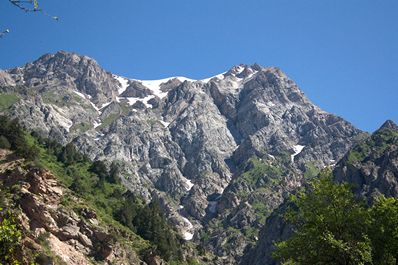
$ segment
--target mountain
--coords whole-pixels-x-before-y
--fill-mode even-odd
[[[132,192],[148,200],[155,199],[160,201],[170,223],[174,225],[182,237],[199,245],[205,254],[216,255],[215,264],[231,264],[238,262],[248,244],[254,244],[267,216],[280,205],[285,197],[324,167],[334,164],[343,157],[349,148],[365,134],[341,118],[323,111],[309,100],[293,81],[278,68],[256,65],[238,65],[221,74],[203,80],[175,77],[158,80],[142,80],[125,78],[105,71],[92,58],[62,51],[55,54],[48,54],[21,67],[0,72],[1,112],[13,118],[18,118],[27,129],[35,131],[43,137],[48,137],[64,145],[70,143],[91,159],[105,161],[108,167],[113,160],[120,165],[123,184]]]
[[[370,136],[364,139],[352,147],[333,169],[334,182],[346,182],[351,184],[355,193],[359,196],[363,197],[370,205],[377,196],[383,195],[387,197],[391,197],[398,198],[398,127],[394,122],[387,120],[381,127]],[[244,256],[241,264],[248,265],[268,265],[277,264],[271,255],[274,250],[274,243],[282,240],[286,240],[292,233],[292,228],[289,224],[285,222],[283,217],[291,203],[287,200],[277,208],[271,215],[262,229],[256,246],[246,252]]]

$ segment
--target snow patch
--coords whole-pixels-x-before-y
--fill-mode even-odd
[[[293,149],[295,153],[291,155],[291,161],[294,162],[294,160],[295,156],[299,154],[303,149],[305,146],[300,145],[296,145],[292,147],[294,148]]]
[[[187,241],[193,240],[192,239],[194,235],[194,233],[188,232],[184,232],[183,235],[183,239]]]
[[[249,79],[253,77],[258,71],[254,71],[251,69],[250,68],[251,72],[252,73],[248,74],[249,75],[245,78],[248,79]]]
[[[93,122],[94,128],[95,128],[99,127],[102,123],[102,122],[95,121]]]
[[[91,106],[100,114],[101,114],[101,112],[99,108],[92,102],[90,101]]]
[[[152,105],[148,103],[149,101],[150,100],[155,97],[154,95],[150,95],[148,96],[143,98],[131,97],[118,97],[117,100],[119,103],[121,98],[122,99],[127,100],[128,105],[132,106],[133,105],[138,101],[142,102],[147,108],[152,108]]]
[[[245,68],[244,67],[239,65],[236,69],[236,71],[235,75],[238,75],[243,72]]]
[[[149,101],[150,100],[156,96],[150,95],[142,99],[142,101],[145,105],[147,108],[152,108],[152,105],[148,103]]]
[[[140,100],[140,98],[130,97],[125,97],[122,99],[126,99],[128,102],[127,101],[128,105],[132,106],[133,105],[139,100]]]
[[[219,80],[223,80],[224,78],[224,74],[227,72],[224,72],[215,76],[210,77],[205,79],[199,80],[202,82],[207,83],[211,80],[214,79]]]
[[[187,191],[190,191],[194,185],[191,180],[188,179],[184,177],[182,177],[184,182],[185,182]]]
[[[60,126],[64,128],[65,128],[68,133],[73,124],[73,122],[69,119],[62,115],[66,115],[64,110],[56,106],[53,105],[51,106],[53,110],[51,113],[53,117]]]
[[[86,96],[82,93],[78,91],[74,90],[73,92],[79,96],[84,99],[86,99]]]
[[[110,101],[110,102],[102,104],[102,106],[98,109],[103,109],[104,108],[112,103],[112,101]]]
[[[182,218],[186,224],[187,226],[186,230],[183,233],[183,239],[187,241],[192,240],[192,239],[194,235],[195,234],[189,231],[193,229],[193,225],[192,224],[187,218],[183,217]]]
[[[128,87],[129,85],[129,80],[126,78],[120,76],[114,75],[113,76],[120,84],[118,91],[118,95],[122,94]]]
[[[135,80],[139,82],[140,82],[146,87],[152,91],[152,93],[162,99],[163,98],[167,96],[168,92],[165,92],[161,91],[161,85],[168,82],[169,81],[175,79],[179,80],[181,82],[187,81],[191,82],[195,82],[196,80],[191,79],[184,77],[171,77],[169,78],[162,79],[156,80]]]
[[[165,127],[167,127],[171,124],[170,123],[163,120],[160,120],[161,124]]]

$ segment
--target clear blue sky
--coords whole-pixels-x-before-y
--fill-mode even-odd
[[[11,32],[0,41],[0,68],[4,69],[20,65],[33,60],[43,54],[60,50],[72,51],[93,57],[106,69],[112,72],[132,78],[151,79],[180,75],[198,79],[218,74],[236,64],[243,63],[251,64],[256,62],[262,65],[279,67],[296,81],[309,98],[323,109],[341,116],[363,130],[372,131],[379,127],[386,119],[398,120],[398,0],[248,0],[121,0],[117,1],[93,0],[39,0],[40,5],[49,13],[59,16],[61,20],[56,22],[45,16],[37,14],[25,14],[13,7],[6,1],[0,1],[0,29],[10,28]]]

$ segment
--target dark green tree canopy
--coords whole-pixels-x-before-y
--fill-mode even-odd
[[[346,183],[338,184],[332,182],[332,176],[330,171],[324,171],[319,178],[314,180],[306,191],[301,191],[290,199],[295,206],[290,208],[285,217],[294,227],[294,233],[288,240],[276,243],[276,250],[273,255],[284,264],[337,264],[341,265],[368,264],[395,264],[398,260],[398,201],[393,198],[380,197],[372,207],[367,207],[363,200],[359,199],[352,193],[350,185]]]

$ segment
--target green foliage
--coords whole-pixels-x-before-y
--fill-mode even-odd
[[[99,160],[95,160],[97,161],[94,161],[89,169],[91,173],[92,172],[94,173],[99,177],[99,181],[103,183],[106,179],[108,175],[108,171],[106,166],[104,162]]]
[[[10,211],[3,212],[3,208],[0,208],[1,215],[0,218],[0,264],[11,264],[15,265],[19,264],[17,251],[20,247],[22,236],[22,232],[18,227],[16,223],[15,218]]]
[[[321,173],[321,177],[312,182],[310,191],[304,192],[299,192],[296,196],[292,196],[291,202],[295,205],[286,213],[286,218],[294,227],[294,234],[287,240],[275,244],[277,249],[274,253],[274,257],[288,264],[373,264],[394,265],[398,260],[398,200],[391,198],[379,197],[370,209],[360,200],[355,197],[348,184],[336,184],[331,181],[331,171]]]
[[[9,108],[19,100],[19,97],[15,94],[14,93],[10,94],[0,93],[0,111],[3,111]]]
[[[37,158],[38,150],[36,146],[32,145],[28,142],[26,138],[26,134],[22,127],[19,124],[18,120],[10,120],[4,116],[0,116],[0,134],[3,138],[3,144],[7,145],[7,142],[5,142],[4,138],[7,140],[9,145],[12,150],[15,150],[16,154],[20,155],[28,160],[34,160]]]
[[[398,200],[393,198],[387,198],[380,196],[370,210],[371,215],[373,219],[373,224],[371,227],[369,234],[373,244],[373,259],[375,264],[397,264],[398,260]]]
[[[120,166],[114,161],[113,161],[110,166],[108,177],[108,182],[116,184],[120,184],[121,183],[120,174]]]
[[[272,165],[257,158],[253,157],[248,160],[246,167],[246,171],[240,176],[239,180],[244,182],[253,186],[263,186],[268,183],[274,180],[279,178],[283,175],[283,171],[279,167]]]
[[[251,239],[253,239],[258,236],[258,229],[253,228],[255,227],[247,226],[249,227],[245,227],[243,232],[245,236]]]
[[[166,260],[170,260],[174,259],[177,260],[181,259],[178,247],[178,242],[175,234],[171,228],[167,223],[159,204],[156,200],[155,200],[150,203],[139,209],[133,221],[136,228],[138,234],[144,238],[152,242],[156,242],[156,252],[162,255]]]
[[[114,213],[116,219],[120,221],[123,224],[132,230],[136,232],[136,228],[135,226],[136,224],[135,219],[137,215],[143,206],[140,200],[137,199],[132,193],[128,191],[124,196],[124,200],[122,205],[118,211]]]
[[[61,152],[58,155],[58,160],[66,165],[70,165],[81,162],[85,162],[88,160],[79,152],[78,152],[74,145],[72,143],[68,143],[66,146],[61,148]]]
[[[376,158],[383,154],[385,150],[393,145],[398,145],[398,132],[390,129],[385,128],[379,130],[370,137],[366,139],[356,146],[348,153],[347,157],[348,163],[353,163],[363,161],[366,157]]]
[[[268,214],[268,210],[265,204],[265,203],[260,202],[256,202],[252,204],[253,209],[254,209],[256,214],[259,219],[259,221],[261,224],[265,224],[265,221]]]
[[[113,113],[111,114],[110,114],[104,119],[102,121],[101,125],[97,127],[97,130],[100,130],[107,127],[121,116],[119,115],[121,114]]]
[[[307,179],[311,179],[319,174],[320,170],[317,168],[313,162],[310,162],[305,164],[305,168],[304,177]]]
[[[276,244],[277,249],[273,255],[284,262],[293,261],[299,264],[367,264],[372,261],[371,250],[371,242],[367,235],[367,230],[370,225],[370,216],[362,201],[357,200],[352,193],[348,184],[334,184],[331,180],[331,172],[324,172],[319,179],[314,180],[311,184],[311,192],[301,192],[291,198],[292,202],[297,206],[296,210],[291,209],[286,216],[287,220],[291,222],[295,228],[295,232],[292,237],[285,241]]]

